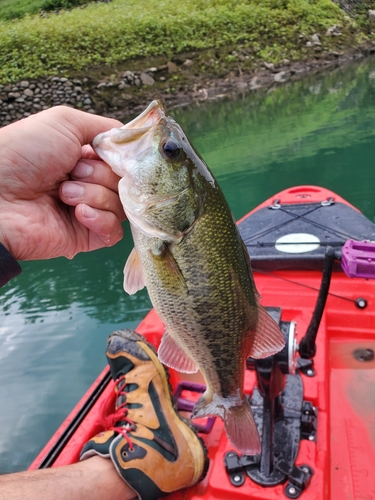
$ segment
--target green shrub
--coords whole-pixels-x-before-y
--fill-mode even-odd
[[[91,4],[85,7],[41,17],[27,16],[19,21],[0,24],[0,82],[29,77],[35,77],[65,72],[71,69],[79,69],[102,63],[111,65],[141,56],[172,55],[179,52],[209,48],[217,48],[231,44],[257,44],[259,51],[272,57],[284,57],[296,47],[299,35],[325,31],[330,25],[347,23],[338,7],[330,0],[241,0],[135,0],[114,0],[108,4]]]
[[[34,15],[42,12],[43,11],[58,11],[62,9],[70,9],[97,0],[0,0],[0,20],[5,21],[15,19],[19,19],[28,15]]]
[[[61,9],[68,9],[82,5],[88,3],[88,0],[42,0],[41,6],[42,10],[49,11],[53,11]]]

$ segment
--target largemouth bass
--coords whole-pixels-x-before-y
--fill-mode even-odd
[[[285,342],[278,326],[260,304],[251,269],[250,260],[222,191],[206,164],[189,142],[181,127],[167,115],[159,101],[153,101],[144,112],[128,124],[96,136],[92,145],[97,154],[108,163],[116,174],[122,177],[119,183],[119,195],[130,223],[135,246],[124,268],[124,288],[131,295],[146,285],[153,305],[166,327],[158,353],[161,362],[181,372],[190,373],[200,370],[205,380],[207,389],[195,406],[192,417],[218,416],[223,419],[228,438],[237,449],[246,454],[260,453],[260,440],[249,403],[243,392],[245,361],[249,355],[255,358],[267,357],[281,350]]]

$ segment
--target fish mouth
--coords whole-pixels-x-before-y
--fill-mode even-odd
[[[122,177],[126,174],[124,162],[126,163],[126,154],[121,148],[122,145],[131,143],[145,137],[148,132],[159,125],[160,121],[166,117],[164,108],[160,100],[153,100],[150,104],[141,114],[128,123],[119,128],[114,128],[106,132],[98,134],[92,141],[92,147],[101,159],[108,163],[115,173]]]
[[[149,105],[143,112],[131,121],[119,129],[122,130],[130,130],[148,128],[158,124],[161,118],[164,118],[166,114],[162,102],[159,100],[153,100]]]

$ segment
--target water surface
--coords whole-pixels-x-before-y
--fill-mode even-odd
[[[332,189],[363,211],[371,220],[375,220],[375,59],[371,58],[320,74],[309,76],[301,81],[280,86],[267,92],[262,91],[230,100],[199,103],[175,110],[171,113],[183,127],[218,179],[236,218],[240,217],[265,199],[285,188],[299,184],[316,184]],[[77,256],[71,261],[62,258],[48,261],[22,263],[23,273],[0,291],[0,429],[0,472],[18,471],[26,468],[105,365],[104,353],[107,335],[118,328],[135,327],[151,307],[145,289],[130,297],[122,290],[122,268],[133,245],[127,224],[124,238],[116,247]]]

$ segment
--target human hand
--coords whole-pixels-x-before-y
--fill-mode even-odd
[[[61,256],[71,258],[78,253],[113,245],[123,237],[121,222],[125,217],[117,192],[118,178],[106,164],[99,159],[88,144],[98,133],[123,125],[115,120],[90,114],[67,107],[57,106],[0,129],[0,242],[4,244],[16,259],[22,260],[43,259]]]

